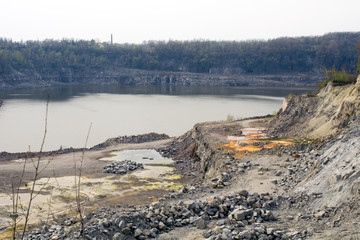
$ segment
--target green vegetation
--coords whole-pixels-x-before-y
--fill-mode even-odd
[[[360,39],[359,39],[355,47],[358,53],[358,57],[357,68],[357,72],[360,73]]]
[[[319,90],[327,86],[328,83],[331,82],[336,85],[342,85],[346,84],[355,83],[357,79],[358,75],[354,73],[354,74],[347,72],[345,67],[342,68],[342,71],[337,71],[335,66],[333,66],[330,70],[326,70],[324,71],[326,78],[318,83],[318,88]],[[360,39],[356,41],[355,49],[357,50],[358,56],[357,66],[356,70],[359,74],[360,70]]]
[[[234,116],[230,114],[228,114],[226,120],[227,121],[234,121]]]
[[[25,73],[29,71],[35,71],[39,73],[55,73],[59,75],[63,82],[69,81],[68,70],[75,72],[84,72],[89,69],[96,69],[100,72],[104,69],[131,68],[149,70],[202,73],[221,74],[267,74],[313,72],[320,72],[322,67],[330,68],[334,66],[338,71],[343,67],[348,72],[355,72],[357,60],[355,45],[360,37],[360,32],[356,33],[333,33],[317,37],[281,38],[265,41],[210,41],[203,40],[185,41],[151,41],[140,44],[117,44],[101,43],[94,41],[55,40],[16,42],[5,39],[0,39],[0,74],[11,74],[17,72]]]
[[[286,95],[285,98],[288,99],[292,97],[293,95],[294,94],[290,93]]]
[[[333,84],[338,85],[342,85],[346,84],[355,83],[357,78],[357,74],[351,74],[346,72],[344,68],[342,71],[336,71],[335,67],[333,67],[333,68],[329,70],[325,70],[325,74],[326,78],[323,80],[319,82],[318,87],[319,90],[325,87],[329,82],[333,82]]]
[[[309,91],[305,93],[307,97],[314,98],[318,98],[319,97],[316,92],[310,91]]]

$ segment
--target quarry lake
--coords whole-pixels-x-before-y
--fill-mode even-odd
[[[167,86],[135,86],[102,85],[98,86],[72,86],[34,89],[0,92],[0,99],[4,100],[0,111],[0,151],[15,152],[28,151],[30,146],[31,151],[39,151],[44,131],[47,95],[50,95],[48,115],[48,133],[45,144],[45,150],[55,150],[61,147],[84,147],[89,126],[92,122],[92,128],[89,138],[88,147],[98,144],[109,138],[125,135],[134,135],[152,132],[163,133],[173,136],[179,136],[192,128],[195,123],[207,121],[226,120],[228,115],[232,115],[235,119],[270,114],[280,109],[284,96],[290,93],[303,93],[310,89],[286,88],[232,87],[199,87]]]

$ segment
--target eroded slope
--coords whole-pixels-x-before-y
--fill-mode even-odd
[[[320,91],[318,95],[314,97],[302,96],[295,96],[284,99],[283,107],[269,124],[270,128],[268,133],[274,136],[282,137],[286,136],[297,137],[318,138],[334,134],[349,124],[360,112],[360,77],[358,77],[356,84],[352,84],[341,86],[334,86],[330,84]]]

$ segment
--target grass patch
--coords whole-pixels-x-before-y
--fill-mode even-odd
[[[226,120],[227,121],[234,121],[234,116],[230,114],[228,114]]]

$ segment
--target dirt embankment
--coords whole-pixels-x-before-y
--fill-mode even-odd
[[[295,96],[284,99],[283,107],[269,124],[270,128],[268,134],[279,137],[284,137],[288,136],[297,137],[318,138],[334,134],[342,129],[350,123],[360,112],[360,77],[358,77],[356,84],[352,84],[341,86],[333,86],[333,84],[329,84],[319,92],[317,96]]]

